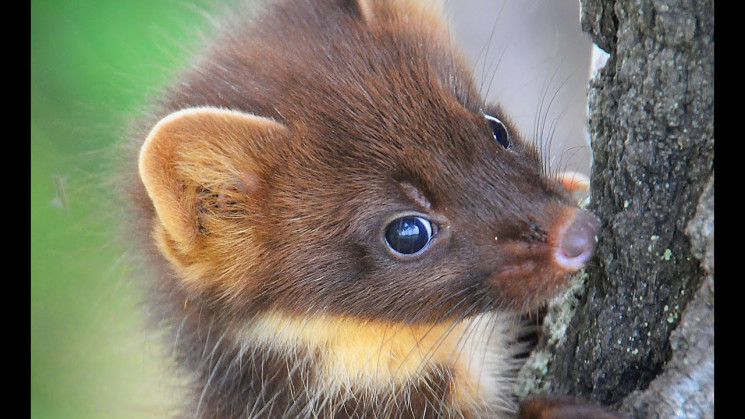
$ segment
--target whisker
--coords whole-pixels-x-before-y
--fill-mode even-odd
[[[488,93],[491,85],[491,80],[485,94],[484,95],[483,88],[484,80],[482,75],[488,74],[486,71],[486,63],[496,30],[497,26],[505,6],[506,2],[503,2],[495,18],[485,45],[481,49],[478,55],[479,57],[483,56],[481,73],[482,77],[481,83],[478,90],[480,95],[483,97],[488,97]],[[504,54],[505,48],[498,58],[497,67]],[[491,78],[492,81],[496,72],[496,66],[494,72]]]

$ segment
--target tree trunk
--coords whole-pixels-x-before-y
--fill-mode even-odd
[[[581,24],[598,46],[610,54],[606,65],[591,82],[589,94],[589,120],[593,154],[590,208],[603,223],[596,255],[565,301],[549,310],[541,343],[521,373],[523,384],[520,394],[548,392],[581,396],[612,407],[633,417],[713,417],[714,265],[713,261],[714,187],[714,0],[581,0]]]

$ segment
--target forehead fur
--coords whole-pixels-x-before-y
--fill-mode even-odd
[[[363,155],[368,169],[377,162],[383,169],[395,170],[394,165],[414,168],[435,158],[444,154],[461,153],[467,159],[475,154],[471,138],[484,132],[463,132],[462,127],[469,123],[479,127],[483,125],[477,116],[484,105],[474,86],[471,74],[445,24],[433,22],[440,12],[438,7],[427,7],[435,2],[367,0],[358,2],[332,0],[309,2],[280,2],[256,24],[241,23],[215,42],[212,49],[167,97],[166,106],[168,111],[207,104],[271,118],[296,131],[297,147],[314,154],[313,159],[322,159],[325,154],[330,162],[357,171]],[[427,160],[420,153],[424,142],[433,155]],[[426,165],[415,170],[421,173],[436,173]],[[391,150],[401,152],[392,157]]]
[[[377,109],[389,108],[392,112],[432,95],[430,106],[438,106],[439,96],[446,92],[473,111],[483,106],[472,86],[471,76],[444,25],[431,25],[431,16],[425,19],[414,13],[407,19],[367,22],[352,6],[340,7],[340,3],[354,3],[348,1],[280,2],[258,22],[246,25],[243,21],[218,40],[211,51],[185,79],[189,89],[177,85],[168,102],[171,111],[204,103],[272,118],[288,125],[295,121],[319,120],[319,116],[337,116],[336,120],[363,119]],[[371,1],[367,7],[381,9],[386,1]]]

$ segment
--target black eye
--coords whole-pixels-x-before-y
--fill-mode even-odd
[[[435,229],[431,222],[424,218],[416,216],[407,216],[395,220],[386,227],[385,234],[385,240],[389,247],[394,251],[401,254],[408,255],[416,253],[425,248],[434,235]]]
[[[491,130],[496,141],[506,149],[508,149],[511,147],[511,143],[510,136],[503,122],[497,118],[489,115],[484,115],[488,125]]]

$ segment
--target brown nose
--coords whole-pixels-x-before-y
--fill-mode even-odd
[[[559,228],[559,233],[557,239],[557,246],[554,252],[554,262],[564,269],[571,271],[580,270],[589,259],[593,255],[597,241],[597,235],[600,228],[600,224],[597,218],[591,213],[585,210],[577,209],[567,220],[563,226]]]

